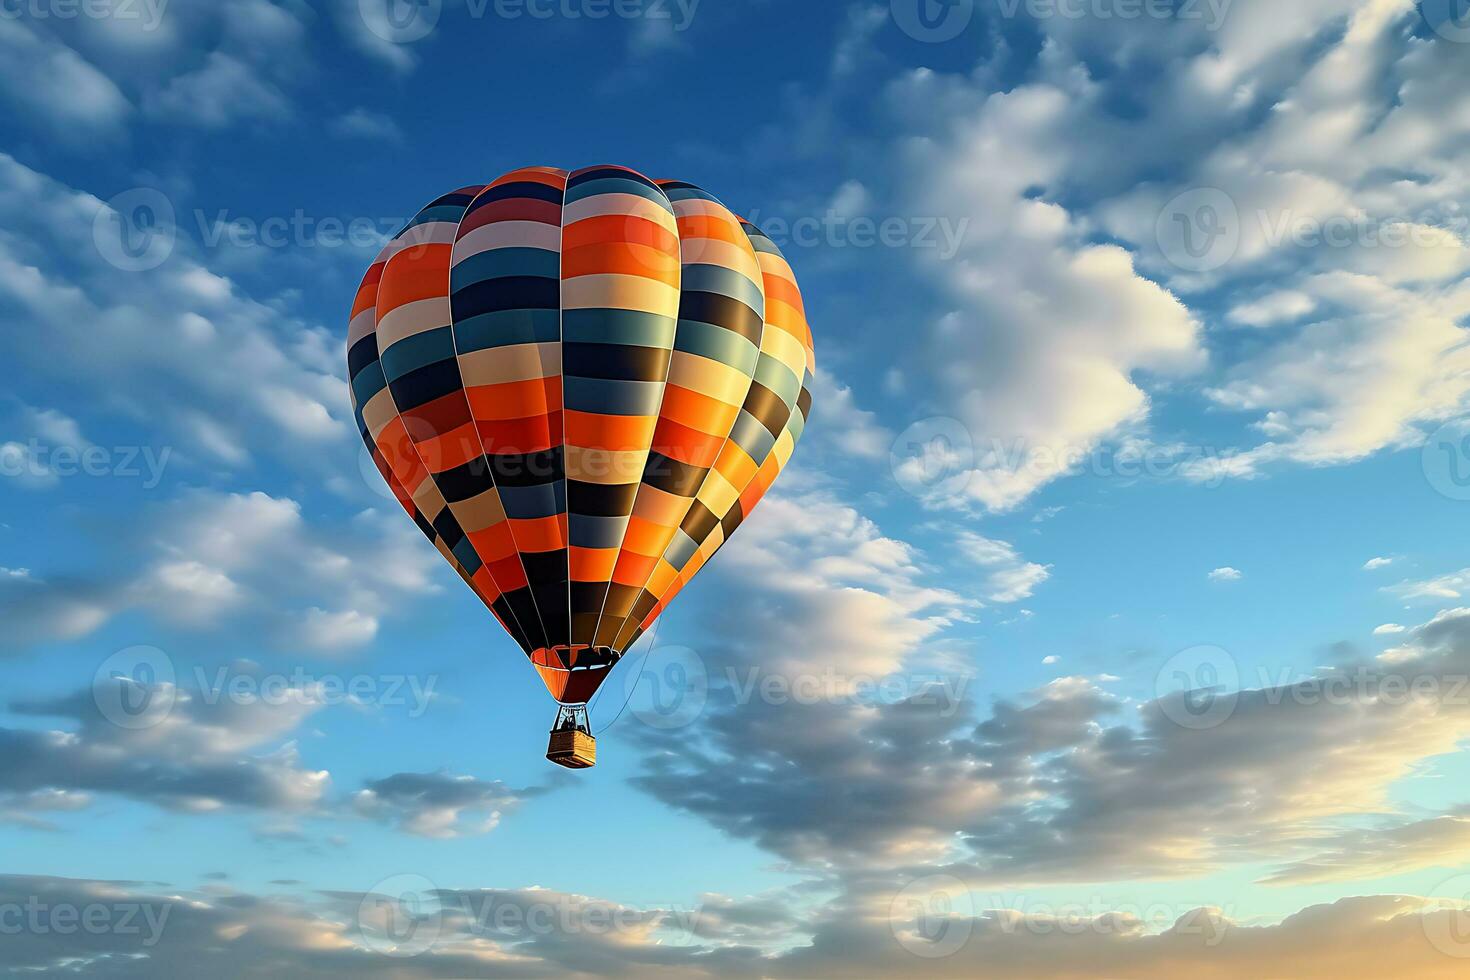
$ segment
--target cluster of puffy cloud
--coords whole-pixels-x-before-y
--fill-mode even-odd
[[[9,624],[6,645],[13,648],[85,636],[125,609],[143,609],[162,622],[194,632],[220,628],[233,622],[250,621],[260,639],[278,647],[333,654],[362,646],[376,637],[382,615],[439,588],[440,559],[410,523],[378,511],[363,511],[340,530],[309,524],[296,501],[259,492],[242,494],[195,491],[146,514],[133,527],[119,530],[114,540],[94,557],[103,565],[113,558],[104,549],[118,544],[139,569],[130,577],[79,579],[12,576],[0,581],[0,603]]]
[[[214,273],[192,254],[192,245],[158,212],[148,245],[173,249],[155,268],[119,268],[113,260],[127,261],[127,254],[113,249],[137,220],[84,191],[74,190],[0,153],[0,211],[6,230],[0,237],[0,304],[18,323],[0,342],[10,358],[27,367],[33,378],[63,385],[75,394],[69,405],[131,422],[174,451],[174,457],[209,465],[242,466],[259,453],[307,464],[325,445],[342,444],[352,434],[335,338],[328,331],[283,314],[283,310],[250,298],[232,281]]]
[[[395,826],[404,833],[439,839],[487,834],[497,827],[502,814],[558,787],[558,782],[517,790],[501,782],[446,772],[401,772],[369,781],[348,798],[333,794],[330,772],[304,766],[297,740],[302,725],[341,700],[317,680],[303,679],[267,689],[184,684],[168,678],[121,674],[99,673],[92,687],[61,697],[12,700],[7,710],[27,727],[0,727],[0,821],[41,829],[55,829],[52,815],[85,810],[102,797],[126,799],[194,815],[241,809],[267,815],[275,822],[262,825],[261,836],[303,840],[299,820],[365,818]],[[239,664],[236,676],[248,676],[250,664]]]
[[[874,138],[841,121],[852,73],[802,103],[793,115],[829,143],[847,133],[871,208],[936,218],[966,230],[952,259],[928,248],[911,251],[941,291],[930,303],[901,290],[911,314],[930,320],[901,371],[941,382],[920,409],[955,416],[970,429],[974,452],[930,464],[969,475],[934,487],[931,503],[993,511],[1012,510],[1103,445],[1151,435],[1152,408],[1164,396],[1227,419],[1236,431],[1179,436],[1177,474],[1197,481],[1257,475],[1273,464],[1332,465],[1422,443],[1427,428],[1463,413],[1470,390],[1463,318],[1470,310],[1463,281],[1470,264],[1464,217],[1470,178],[1462,163],[1470,122],[1458,109],[1462,47],[1427,30],[1412,0],[1327,0],[1293,5],[1289,17],[1269,0],[1237,0],[1217,26],[1204,18],[1043,17],[1025,25],[1044,39],[1032,57],[1015,22],[993,24],[988,58],[968,74],[894,66],[882,100],[891,128],[889,175],[872,165]],[[852,63],[856,44],[882,65],[872,20],[857,18],[839,60]],[[1178,220],[1195,223],[1193,245],[1215,244],[1200,260],[1183,248]]]
[[[413,875],[384,881],[381,890],[326,892],[308,898],[282,891],[252,895],[219,880],[181,892],[131,883],[20,876],[0,876],[0,904],[20,927],[7,930],[7,963],[16,970],[81,976],[254,978],[287,975],[306,978],[581,977],[633,975],[658,978],[747,977],[990,977],[1044,980],[1103,975],[1164,980],[1188,963],[1190,975],[1208,978],[1273,975],[1313,978],[1389,975],[1413,980],[1444,980],[1461,975],[1463,947],[1457,904],[1402,896],[1361,897],[1307,908],[1276,925],[1239,925],[1212,908],[1191,910],[1161,932],[1124,913],[1066,919],[1008,909],[943,914],[934,922],[918,923],[909,909],[895,911],[883,897],[858,893],[810,914],[780,900],[704,896],[694,908],[646,908],[545,889],[448,889]],[[939,927],[957,940],[939,948],[912,936]],[[810,940],[783,945],[788,922],[799,921]],[[84,910],[93,928],[75,926]]]
[[[1110,679],[1062,678],[1022,699],[998,699],[987,714],[921,683],[901,702],[835,696],[812,703],[757,698],[745,703],[719,702],[704,714],[697,737],[681,736],[678,751],[652,754],[638,784],[659,798],[805,867],[849,880],[882,868],[920,876],[941,868],[975,885],[1194,877],[1238,862],[1276,864],[1269,881],[1377,878],[1404,870],[1455,864],[1465,845],[1463,813],[1406,821],[1392,801],[1393,786],[1470,735],[1470,609],[1445,610],[1378,659],[1350,660],[1299,681],[1222,692],[1201,722],[1198,705],[1181,692],[1138,702],[1108,690]],[[1364,819],[1377,819],[1378,831],[1363,831]]]

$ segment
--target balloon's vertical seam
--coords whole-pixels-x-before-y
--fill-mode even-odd
[[[450,303],[450,338],[456,364],[460,371],[463,392],[463,373],[458,346],[458,333],[455,328],[456,320],[453,311],[453,246],[458,244],[460,236],[459,230],[475,204],[473,198],[457,222],[454,241],[451,245],[451,259],[446,274],[445,293]],[[515,554],[527,584],[527,596],[541,629],[542,637],[550,642],[549,634],[537,603],[534,586],[516,535],[514,522],[506,511],[505,519]],[[500,492],[488,450],[485,446],[482,432],[471,408],[472,427],[490,485],[500,501],[501,510],[505,512],[504,499]],[[475,199],[487,192],[494,185],[494,181],[483,187]],[[469,397],[465,392],[466,403],[469,407]]]
[[[513,589],[506,589],[502,587],[489,563],[484,561],[484,557],[478,555],[478,550],[473,539],[469,537],[471,532],[463,527],[453,503],[449,502],[447,494],[443,494],[443,489],[438,478],[441,474],[436,473],[429,465],[418,442],[409,435],[408,441],[418,459],[428,474],[428,478],[437,487],[446,500],[446,508],[454,519],[459,523],[466,539],[479,558],[488,576],[497,589],[505,599],[506,610],[515,623],[523,638],[521,642],[527,653],[535,647],[534,637],[527,629],[519,614],[515,609],[511,596]],[[389,267],[393,260],[403,256],[414,248],[427,248],[437,243],[430,238],[424,241],[406,245],[392,256],[385,265],[383,276],[379,283],[380,297],[383,282],[387,280]],[[391,382],[385,388],[395,409],[401,420],[403,415]],[[379,328],[385,315],[379,301],[377,308],[376,317]],[[444,299],[447,306],[449,303],[449,283],[446,276]],[[453,331],[453,319],[451,313],[449,326],[452,339]],[[435,203],[431,202],[429,206],[421,210],[420,215]],[[449,244],[451,251],[451,266],[452,264],[452,240]],[[455,225],[457,231],[459,221],[457,218]],[[454,367],[458,372],[458,365],[457,360]],[[463,394],[462,379],[460,392]],[[405,420],[405,431],[407,434],[407,424]],[[476,195],[483,187],[475,191]]]
[[[654,424],[650,437],[649,453],[652,453],[652,437],[658,430],[658,421],[662,416],[664,402],[667,396],[668,382],[673,362],[673,352],[677,343],[678,327],[678,308],[676,300],[675,324],[661,389],[658,409],[654,413]],[[680,251],[676,268],[679,276],[679,284],[675,292],[682,297],[683,285],[682,265],[683,247],[682,235],[677,232],[677,214],[665,191],[654,181],[655,187],[668,203],[670,211],[675,217],[676,226],[675,243]],[[614,582],[610,576],[597,619],[592,628],[592,641],[595,645],[601,626],[602,618],[606,611],[608,597],[612,594]],[[629,519],[625,524],[614,555],[614,573],[635,514],[630,510]],[[643,474],[639,474],[639,490],[634,493],[634,509],[643,484]],[[613,643],[614,657],[621,656]],[[645,454],[645,468],[647,463],[647,454]]]
[[[764,328],[764,292],[758,259],[740,225],[740,219],[710,193],[694,185],[678,181],[664,181],[659,183],[668,192],[671,187],[683,195],[675,205],[676,217],[689,217],[679,214],[679,205],[702,199],[707,205],[711,205],[728,218],[731,227],[743,244],[755,276],[745,276],[760,309],[755,308],[735,297],[729,297],[750,311],[756,319],[754,341],[741,335],[742,339],[750,345],[750,371],[739,371],[745,385],[736,398],[729,426],[725,426],[704,473],[688,495],[687,500],[673,525],[667,528],[668,534],[663,544],[654,545],[657,549],[642,581],[630,586],[634,591],[625,611],[615,622],[616,628],[612,640],[614,646],[623,645],[625,639],[637,626],[643,615],[636,612],[636,606],[650,593],[653,580],[659,573],[665,550],[679,532],[680,526],[699,497],[699,493],[731,439],[739,420],[740,410],[748,394],[758,362],[761,338]],[[693,349],[681,352],[687,357],[693,357],[700,346],[696,337],[684,338],[681,333],[676,335],[674,357],[681,355],[679,347],[680,339],[687,339]],[[699,359],[712,361],[733,370],[739,370],[738,365],[728,363],[709,351],[705,351]],[[689,284],[686,278],[681,289],[680,324],[683,324]],[[703,238],[693,236],[704,243],[700,248],[701,256],[715,251],[709,243],[712,239],[707,235]],[[737,333],[736,324],[708,322],[709,326]],[[706,289],[695,292],[712,291],[718,293],[718,289],[708,289],[714,283],[705,283]],[[702,311],[707,318],[719,316],[712,311]],[[712,267],[726,268],[717,262],[706,263]],[[683,238],[681,234],[681,268],[683,264]],[[675,376],[672,370],[673,362],[671,357],[670,384]],[[660,425],[665,420],[661,410]],[[729,269],[738,275],[740,270]],[[740,248],[732,242],[732,247]]]

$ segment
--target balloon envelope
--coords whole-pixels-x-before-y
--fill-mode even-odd
[[[747,517],[790,458],[809,414],[814,345],[792,269],[772,240],[692,183],[651,180],[625,167],[597,166],[570,173],[542,166],[514,171],[484,186],[463,187],[430,203],[385,247],[366,273],[353,304],[347,352],[354,416],[379,472],[409,515],[524,651],[557,701],[585,703],[621,656]]]

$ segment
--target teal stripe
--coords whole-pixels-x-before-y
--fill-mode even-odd
[[[453,360],[455,356],[455,345],[451,327],[445,326],[413,335],[398,341],[381,353],[381,362],[388,381],[394,381],[417,369],[446,360]]]
[[[528,309],[524,310],[502,310],[473,316],[457,321],[454,325],[454,339],[459,353],[521,344],[558,342],[560,338],[560,315],[558,310]]]
[[[617,344],[669,350],[674,346],[677,327],[675,319],[662,315],[640,311],[608,309],[565,310],[562,316],[562,340],[564,344],[577,343]]]
[[[762,354],[755,375],[755,380],[781,398],[788,408],[793,407],[800,393],[801,381],[785,364],[770,355]]]
[[[566,409],[594,414],[628,416],[653,416],[658,414],[665,385],[663,381],[651,382],[586,378],[567,376],[563,378],[564,392],[564,404]]]
[[[747,376],[752,376],[755,372],[759,356],[759,350],[743,336],[724,327],[691,320],[680,320],[675,345],[676,350],[701,356],[730,366]]]
[[[565,202],[568,206],[576,202],[603,194],[633,194],[654,202],[672,214],[672,209],[667,197],[661,190],[631,179],[608,177],[594,180],[568,187]]]
[[[775,444],[776,437],[749,413],[742,409],[732,430],[729,438],[739,446],[758,464],[763,463]]]
[[[681,289],[686,292],[709,292],[729,297],[745,304],[759,316],[764,317],[764,296],[762,288],[743,274],[723,266],[703,264],[688,264],[681,268]]]
[[[526,247],[505,247],[488,250],[466,258],[452,268],[450,278],[451,291],[457,291],[466,286],[489,279],[513,276],[538,277],[554,280],[560,279],[560,253],[546,249]]]

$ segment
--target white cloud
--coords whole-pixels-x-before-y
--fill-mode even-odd
[[[987,572],[987,578],[981,590],[982,597],[988,602],[1005,604],[1018,602],[1033,595],[1036,588],[1049,578],[1051,567],[1024,560],[1014,546],[1006,542],[990,539],[971,531],[960,531],[955,537],[955,543],[963,557]]]
[[[1395,559],[1391,557],[1374,557],[1363,564],[1363,570],[1370,571],[1379,569],[1391,565]]]
[[[1228,582],[1237,581],[1243,578],[1243,573],[1239,570],[1228,566],[1215,568],[1207,576],[1210,581],[1215,582]]]

